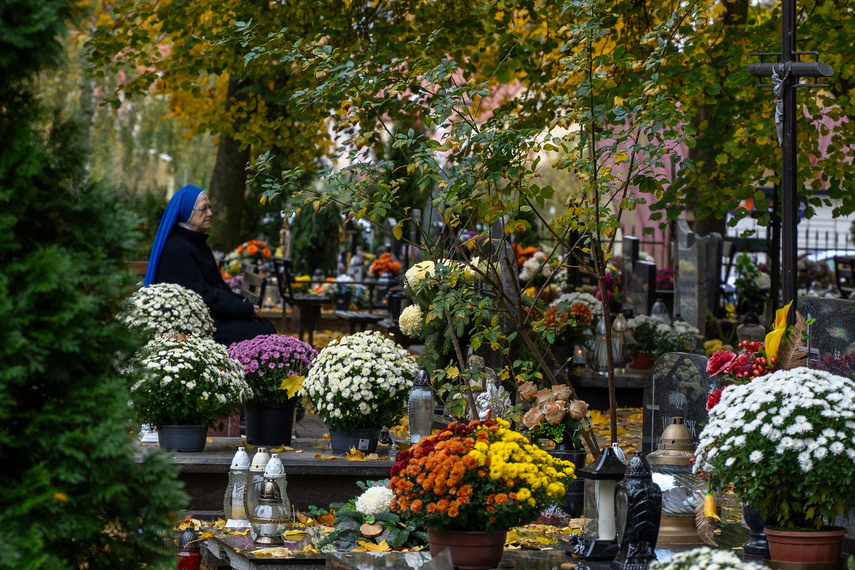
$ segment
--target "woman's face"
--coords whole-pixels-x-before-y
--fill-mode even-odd
[[[199,232],[207,232],[210,228],[211,221],[213,213],[210,207],[210,202],[207,194],[203,192],[198,196],[193,213],[186,225],[193,230]]]

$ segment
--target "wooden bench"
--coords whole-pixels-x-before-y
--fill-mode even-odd
[[[340,319],[348,321],[350,334],[355,334],[357,325],[359,327],[359,331],[365,331],[368,324],[376,324],[385,318],[386,316],[365,311],[335,311],[335,316]]]

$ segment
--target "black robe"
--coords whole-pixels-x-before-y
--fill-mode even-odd
[[[275,327],[265,319],[254,319],[254,306],[238,294],[232,292],[221,276],[212,253],[206,242],[208,237],[205,233],[193,231],[177,225],[171,232],[164,245],[154,279],[155,283],[174,283],[199,293],[208,307],[215,324],[214,340],[227,346],[234,342],[250,339],[263,334],[276,334]]]

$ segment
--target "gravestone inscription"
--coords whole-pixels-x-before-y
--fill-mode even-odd
[[[642,452],[646,455],[656,450],[664,430],[670,424],[673,417],[683,417],[686,425],[693,437],[697,437],[707,420],[706,404],[711,385],[706,369],[707,357],[688,353],[667,353],[657,360],[645,386],[643,398],[643,417]]]

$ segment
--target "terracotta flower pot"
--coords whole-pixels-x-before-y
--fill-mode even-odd
[[[768,540],[771,560],[781,562],[816,563],[831,563],[839,560],[841,551],[842,543],[846,530],[842,528],[831,528],[827,530],[815,531],[785,531],[771,529],[767,527],[764,531]]]
[[[492,533],[481,531],[464,531],[448,530],[442,535],[429,528],[428,535],[431,556],[434,557],[444,550],[448,548],[452,560],[453,566],[462,570],[485,570],[496,567],[501,560],[507,531],[499,531]]]
[[[631,368],[636,369],[652,369],[654,365],[654,361],[652,353],[637,353],[632,355]]]

